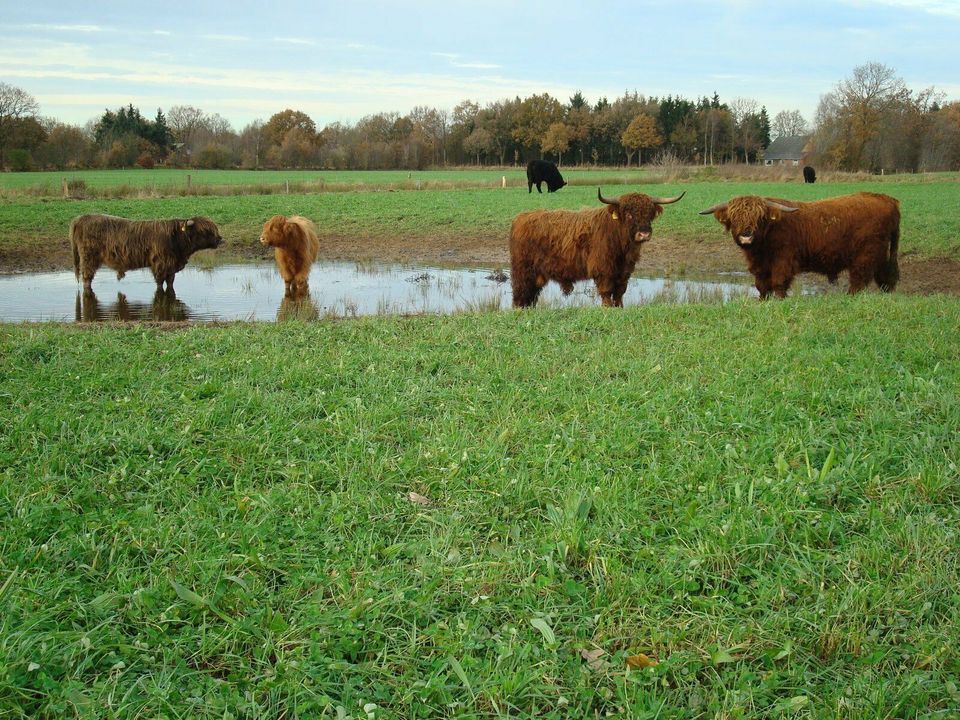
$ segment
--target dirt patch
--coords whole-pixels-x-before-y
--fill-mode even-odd
[[[328,236],[322,239],[319,259],[349,261],[363,260],[425,265],[509,268],[509,256],[505,237],[487,235],[410,237],[383,236],[379,237]],[[693,242],[657,237],[644,248],[637,266],[639,274],[694,277],[729,272],[746,272],[746,266],[740,251],[734,245],[721,242]],[[908,252],[900,256],[901,279],[896,291],[915,294],[943,293],[960,296],[960,261],[950,258],[920,257]],[[0,273],[36,272],[72,269],[72,257],[66,244],[52,243],[42,248],[0,250]],[[231,244],[215,252],[205,251],[194,256],[191,263],[218,264],[243,260],[272,260],[274,254],[257,243],[249,245]]]

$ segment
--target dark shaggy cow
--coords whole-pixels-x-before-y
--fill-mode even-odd
[[[772,291],[778,297],[785,297],[795,275],[801,272],[813,272],[825,275],[832,283],[843,270],[849,271],[849,293],[854,294],[874,280],[883,291],[893,291],[899,278],[898,251],[900,214],[898,200],[884,194],[861,192],[813,202],[801,202],[753,196],[740,196],[700,212],[701,215],[712,214],[732,235],[736,243],[743,251],[761,298],[767,298]]]
[[[526,171],[528,183],[528,193],[531,193],[533,184],[537,186],[538,192],[542,194],[541,183],[546,183],[548,188],[548,193],[552,193],[560,189],[567,184],[563,179],[556,165],[550,161],[542,160],[532,160],[528,163]]]
[[[815,170],[812,166],[806,165],[808,166],[804,166],[802,171],[805,183],[811,184],[815,183],[816,179],[816,174]]]
[[[90,290],[94,274],[104,264],[117,272],[118,279],[122,279],[127,271],[149,266],[160,289],[165,282],[168,290],[172,289],[175,274],[184,268],[190,256],[198,250],[216,248],[223,242],[215,223],[204,217],[188,219],[153,220],[132,220],[101,214],[87,214],[75,218],[70,225],[70,239],[73,255],[75,274],[78,280],[82,279],[84,288]]]
[[[614,200],[605,199],[598,188],[598,198],[605,206],[576,212],[565,210],[538,210],[519,214],[513,221],[510,234],[511,274],[514,307],[527,307],[535,304],[541,290],[549,280],[557,281],[566,295],[572,291],[574,282],[585,279],[593,279],[604,306],[623,306],[622,298],[640,253],[641,245],[649,240],[652,232],[651,221],[662,212],[662,206],[680,200],[684,194],[671,198],[655,198],[639,193],[627,193]]]

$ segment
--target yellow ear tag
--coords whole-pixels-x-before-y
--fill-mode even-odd
[[[181,232],[186,232],[186,225],[184,224],[185,225],[181,225]]]
[[[612,218],[615,219],[615,220],[619,218],[618,213],[615,211],[613,211],[612,214]]]

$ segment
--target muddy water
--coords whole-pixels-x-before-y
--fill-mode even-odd
[[[82,293],[71,271],[0,276],[0,322],[41,321],[88,322],[110,320],[250,320],[263,321],[403,313],[446,313],[461,310],[488,310],[511,307],[510,282],[497,277],[491,269],[464,268],[460,269],[348,263],[316,263],[310,277],[310,297],[299,301],[284,300],[282,282],[274,264],[223,265],[212,269],[187,268],[176,275],[174,295],[156,292],[152,276],[145,270],[130,272],[121,282],[106,267],[99,271],[93,282],[93,293]],[[755,295],[748,276],[726,276],[704,281],[633,277],[624,299],[626,306],[655,301],[692,302]],[[565,297],[553,282],[543,290],[539,304],[558,307],[600,304],[591,282],[578,283],[571,295]]]

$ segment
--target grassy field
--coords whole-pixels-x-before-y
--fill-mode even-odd
[[[946,718],[960,715],[960,433],[960,300],[872,294],[756,303],[374,319],[346,322],[184,328],[3,326],[0,340],[0,717],[343,718],[549,717],[698,718]]]
[[[88,193],[108,196],[192,193],[199,194],[226,194],[285,191],[287,185],[315,190],[412,189],[484,187],[499,187],[505,176],[510,187],[526,187],[525,168],[508,167],[483,169],[468,168],[412,171],[227,170],[179,169],[171,168],[0,173],[0,194],[29,194],[41,196],[61,196],[63,179],[71,183],[81,182]],[[668,178],[690,180],[741,179],[801,182],[800,170],[790,167],[766,168],[753,166],[697,167],[662,168],[647,165],[643,168],[560,168],[569,184],[644,184],[663,181]],[[836,182],[864,181],[905,183],[956,182],[960,179],[960,172],[883,176],[821,172],[821,179]]]
[[[109,199],[79,200],[21,195],[0,198],[0,253],[22,251],[42,254],[55,248],[63,252],[67,246],[67,229],[71,218],[85,212],[104,212],[134,218],[206,215],[218,222],[230,248],[252,248],[266,219],[277,213],[306,215],[317,222],[322,236],[375,238],[382,237],[411,237],[488,238],[505,245],[510,222],[519,211],[542,207],[578,209],[597,205],[595,184],[567,187],[557,194],[530,195],[520,189],[480,188],[385,192],[365,191],[213,196],[131,197]],[[821,198],[861,190],[882,191],[901,199],[903,220],[901,250],[923,255],[960,257],[960,183],[947,180],[923,183],[912,181],[818,183],[814,185],[716,180],[665,184],[606,185],[603,192],[614,195],[634,189],[660,196],[688,192],[680,204],[667,208],[655,227],[656,236],[686,242],[729,242],[713,218],[698,216],[697,211],[739,194],[763,194],[804,200]]]

